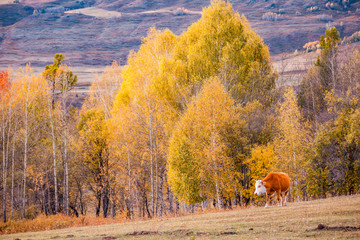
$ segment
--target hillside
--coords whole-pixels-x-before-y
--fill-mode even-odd
[[[274,55],[272,57],[272,61],[274,66],[279,73],[279,77],[277,80],[277,86],[288,85],[299,85],[301,80],[305,76],[307,71],[309,67],[313,65],[317,58],[319,54],[315,52],[306,53],[302,53],[296,54],[288,54],[286,53]],[[360,50],[360,42],[357,42],[349,44],[339,46],[339,60],[350,52],[354,49]]]
[[[152,26],[162,29],[167,28],[179,35],[192,23],[200,18],[202,7],[209,5],[210,0],[201,0],[189,1],[183,0],[159,1],[139,0],[135,1],[123,0],[96,0],[80,1],[68,0],[64,1],[54,0],[21,0],[19,4],[8,4],[14,2],[9,0],[0,0],[0,69],[10,66],[17,67],[31,62],[36,71],[41,71],[44,66],[52,62],[52,57],[60,51],[74,67],[74,71],[79,75],[81,81],[91,80],[94,74],[102,71],[104,66],[115,60],[122,64],[126,63],[127,56],[130,50],[138,48],[148,29]],[[273,55],[285,52],[292,52],[296,49],[301,49],[306,42],[317,40],[324,31],[328,22],[337,27],[342,36],[347,36],[359,30],[360,22],[359,14],[360,4],[359,0],[345,1],[324,1],[244,0],[231,1],[235,10],[247,17],[252,27],[264,40]],[[267,12],[274,12],[277,21],[266,21],[261,18]]]
[[[139,221],[99,226],[92,226],[51,231],[31,233],[4,235],[1,239],[123,239],[360,239],[360,213],[359,209],[360,199],[360,195],[354,195],[297,203],[291,203],[285,207],[272,206],[266,209],[262,207],[253,207],[245,209],[239,209],[228,211],[203,214],[198,214],[181,217],[156,219],[147,221]]]

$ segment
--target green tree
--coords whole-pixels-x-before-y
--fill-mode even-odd
[[[57,53],[54,57],[54,63],[50,65],[46,65],[43,74],[45,78],[49,81],[51,87],[52,97],[52,102],[54,106],[55,101],[55,97],[57,74],[58,70],[60,65],[65,59],[64,55],[62,54]]]

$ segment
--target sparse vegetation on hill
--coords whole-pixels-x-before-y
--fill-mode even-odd
[[[21,20],[32,14],[34,10],[34,8],[29,6],[25,6],[14,4],[9,4],[5,5],[0,5],[0,27],[4,27],[12,25]],[[1,39],[0,42],[1,44]]]
[[[281,15],[273,12],[266,12],[266,13],[262,15],[262,20],[269,21],[275,21],[280,20],[282,19]]]
[[[360,31],[356,32],[350,36],[348,37],[344,37],[341,43],[342,44],[347,44],[351,43],[358,42],[360,41]]]
[[[123,1],[117,0],[105,1],[101,0],[73,1],[45,0],[37,1],[27,0],[17,4],[11,4],[11,7],[0,3],[0,18],[4,16],[3,22],[9,21],[20,13],[19,8],[29,8],[33,9],[0,29],[0,53],[8,56],[0,59],[0,68],[6,68],[10,65],[6,62],[11,60],[12,66],[23,66],[30,61],[37,72],[41,67],[50,63],[52,56],[59,52],[63,53],[75,65],[82,68],[86,67],[90,71],[95,66],[106,66],[117,60],[122,65],[126,64],[128,54],[131,49],[138,49],[141,43],[141,38],[145,36],[148,28],[155,26],[160,29],[168,28],[177,35],[181,34],[186,28],[199,19],[202,8],[209,4],[209,0],[180,1]],[[350,1],[345,5],[340,1],[326,1],[334,4],[334,7],[326,7],[325,2],[320,0],[312,1],[263,1],[233,0],[232,4],[234,9],[245,15],[251,24],[269,47],[272,54],[291,52],[302,47],[305,43],[316,40],[323,33],[325,21],[316,20],[322,16],[331,16],[333,26],[337,27],[342,36],[347,36],[359,31],[358,27],[360,23],[356,9],[360,8],[360,1]],[[83,74],[81,71],[78,75],[81,82],[93,81],[94,77],[90,74]],[[269,12],[273,12],[271,19],[284,19],[280,21],[263,21],[262,16]],[[313,7],[317,7],[317,11],[306,11]]]

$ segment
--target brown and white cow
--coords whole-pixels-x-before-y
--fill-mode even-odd
[[[285,173],[279,172],[270,172],[264,179],[260,180],[256,180],[255,187],[256,188],[254,194],[257,195],[261,195],[266,193],[266,203],[265,208],[269,206],[269,204],[270,196],[274,195],[276,192],[277,196],[278,206],[282,206],[282,204],[286,205],[286,197],[288,193],[290,186],[290,180],[289,176]]]

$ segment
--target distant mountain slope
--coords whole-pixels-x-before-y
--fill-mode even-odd
[[[0,26],[4,27],[7,26],[12,25],[26,17],[32,14],[34,10],[34,8],[30,6],[25,6],[18,4],[6,4],[4,5],[0,5]]]
[[[150,26],[158,28],[168,28],[176,34],[180,34],[189,26],[201,17],[200,13],[203,7],[210,4],[210,0],[171,0],[167,1],[159,0],[92,0],[86,1],[76,0],[23,0],[18,4],[1,4],[13,1],[0,1],[0,54],[0,68],[22,65],[30,61],[36,67],[42,67],[52,62],[53,55],[59,52],[64,53],[67,59],[74,66],[105,66],[115,60],[125,64],[128,53],[132,49],[137,49]],[[307,0],[302,1],[298,0],[232,0],[231,2],[235,10],[247,17],[251,25],[269,47],[272,54],[291,52],[302,47],[307,42],[317,40],[324,31],[328,22],[337,27],[340,32],[341,36],[347,36],[360,29],[360,0],[313,1]],[[263,15],[267,12],[271,12],[276,21],[266,21]],[[7,16],[19,16],[11,19]]]

